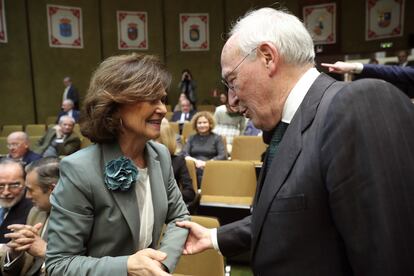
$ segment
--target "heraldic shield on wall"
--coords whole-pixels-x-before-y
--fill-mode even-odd
[[[148,49],[148,31],[147,29],[148,17],[146,12],[132,11],[117,11],[118,37],[118,49],[123,50],[135,49],[146,50]]]
[[[74,48],[83,48],[82,21],[82,15],[81,8],[77,7],[65,6],[51,5],[47,5],[48,30],[49,40],[49,47]]]
[[[179,13],[180,33],[180,47],[181,51],[205,51],[209,50],[209,13]]]
[[[394,37],[398,37],[403,35],[404,9],[404,0],[366,0],[366,40],[373,40]]]
[[[0,43],[7,43],[7,31],[6,26],[5,13],[4,0],[0,0]]]
[[[303,6],[303,12],[304,24],[312,36],[315,45],[326,44],[332,44],[336,43],[336,3],[326,3],[326,4]]]

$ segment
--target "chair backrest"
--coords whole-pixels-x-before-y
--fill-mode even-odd
[[[179,134],[179,126],[178,122],[169,122],[169,124],[172,130],[177,134]]]
[[[189,172],[190,178],[191,176],[193,188],[196,193],[198,192],[197,180],[196,169],[195,162],[192,160],[186,160],[186,165]]]
[[[197,111],[207,111],[213,113],[215,112],[216,106],[214,105],[197,105]]]
[[[187,140],[189,136],[190,136],[196,133],[196,131],[192,128],[192,124],[189,122],[185,122],[183,126],[182,133],[183,138],[183,142],[186,143]]]
[[[36,147],[38,143],[38,142],[43,136],[43,135],[41,136],[29,136],[30,148],[32,149]]]
[[[11,133],[17,131],[23,131],[23,126],[21,125],[3,125],[0,137],[6,137]]]
[[[46,126],[43,124],[27,124],[25,128],[25,132],[30,136],[42,136],[44,135],[46,130]]]
[[[181,256],[176,268],[174,275],[178,274],[183,275],[206,276],[224,276],[224,258],[217,251],[213,249],[209,249],[201,253],[193,255],[185,255]],[[215,228],[219,226],[219,222],[216,218],[199,216],[192,216],[192,221],[193,221],[205,227],[210,228]]]
[[[166,105],[166,108],[167,112],[171,112],[172,110],[172,109],[171,105]]]
[[[45,123],[47,126],[52,124],[56,124],[57,116],[48,116]]]
[[[7,137],[0,137],[0,155],[6,155],[8,154],[7,141]]]
[[[166,119],[170,122],[172,118],[173,114],[173,112],[169,111],[168,110],[165,116]]]
[[[232,151],[231,156],[231,160],[259,161],[261,160],[261,156],[268,146],[263,142],[262,136],[235,136],[233,140]]]
[[[82,135],[80,130],[80,126],[77,122],[74,126],[73,131],[76,135],[77,134],[80,138],[84,136]]]
[[[256,176],[254,162],[244,161],[208,161],[205,167],[202,180],[200,205],[214,205],[216,204],[235,205],[245,208],[249,207],[251,205],[256,189]]]

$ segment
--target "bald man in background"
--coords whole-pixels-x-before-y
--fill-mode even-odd
[[[21,131],[13,132],[7,137],[8,157],[20,162],[25,166],[36,160],[42,158],[42,156],[30,150],[30,144],[29,137],[26,133]]]

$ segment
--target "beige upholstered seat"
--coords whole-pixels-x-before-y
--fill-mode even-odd
[[[182,134],[184,143],[188,140],[189,136],[190,136],[196,133],[196,131],[192,128],[192,124],[189,122],[185,122],[183,126]]]
[[[46,126],[43,124],[29,124],[25,126],[25,132],[30,136],[42,136],[45,134],[46,130]]]
[[[174,274],[175,276],[182,275],[205,276],[224,276],[224,261],[223,256],[213,249],[210,249],[198,254],[182,256],[178,263]],[[219,222],[216,218],[199,216],[192,216],[191,220],[205,227],[210,228],[215,228],[219,226]]]
[[[245,161],[208,161],[204,170],[202,182],[200,206],[207,206],[230,207],[243,208],[250,208],[256,189],[256,180],[255,167],[253,162]]]
[[[236,136],[233,140],[232,152],[231,156],[231,160],[257,161],[260,161],[262,153],[266,150],[267,146],[263,141],[261,136]]]
[[[207,111],[213,113],[215,112],[216,106],[214,105],[197,105],[197,111]]]
[[[21,125],[3,125],[1,132],[0,137],[6,137],[11,133],[17,131],[23,131],[23,126]]]

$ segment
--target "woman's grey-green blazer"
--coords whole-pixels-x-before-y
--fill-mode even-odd
[[[128,256],[137,252],[140,223],[136,194],[133,188],[127,191],[109,191],[104,182],[104,169],[106,163],[123,155],[118,144],[99,144],[93,145],[64,158],[60,166],[61,173],[59,182],[51,196],[52,209],[49,223],[48,242],[46,260],[46,267],[49,276],[57,275],[80,276],[84,275],[117,276],[127,275],[127,260]],[[181,254],[187,235],[187,230],[175,226],[176,220],[189,220],[187,209],[175,180],[171,166],[170,154],[164,146],[158,143],[150,141],[146,145],[145,153],[150,181],[154,211],[154,223],[151,247],[159,249],[169,255],[163,263],[172,273]],[[161,232],[164,224],[168,225],[158,248]]]

